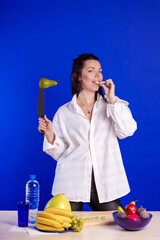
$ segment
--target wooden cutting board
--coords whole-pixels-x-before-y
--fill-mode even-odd
[[[76,211],[74,212],[73,212],[75,216],[77,215],[78,217],[87,218],[92,218],[89,220],[85,220],[84,225],[84,227],[93,226],[99,225],[114,224],[114,220],[112,214],[115,211]],[[95,217],[99,217],[98,219]],[[103,219],[104,218],[106,219]]]

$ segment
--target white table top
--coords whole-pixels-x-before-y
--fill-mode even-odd
[[[73,239],[80,240],[91,240],[89,239],[96,240],[132,240],[140,240],[138,239],[145,240],[160,240],[160,212],[156,211],[150,212],[153,216],[152,220],[151,221],[148,226],[147,225],[144,229],[137,231],[127,231],[121,228],[113,222],[109,222],[111,223],[106,225],[100,226],[94,226],[84,227],[82,231],[79,233],[72,232],[70,231],[53,235],[52,233],[47,233],[40,235],[30,235],[25,232],[21,232],[9,231],[11,227],[17,224],[17,212],[15,211],[0,211],[0,240],[26,240],[30,239],[30,240],[34,239],[41,240],[41,239],[46,240],[75,240]]]

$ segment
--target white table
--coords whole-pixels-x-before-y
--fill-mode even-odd
[[[34,240],[51,240],[49,239],[56,240],[111,240],[140,240],[160,240],[160,212],[157,211],[149,212],[154,216],[148,226],[146,226],[143,230],[135,231],[128,231],[124,230],[114,223],[114,221],[109,224],[101,226],[94,226],[84,227],[82,231],[79,233],[72,232],[70,231],[62,233],[55,235],[48,233],[45,235],[28,235],[27,233],[23,232],[12,232],[8,230],[17,223],[17,212],[15,211],[0,211],[0,240],[29,240],[27,239]]]

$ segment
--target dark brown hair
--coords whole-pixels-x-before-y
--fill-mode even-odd
[[[99,58],[92,54],[82,54],[77,57],[79,58],[73,59],[73,63],[71,77],[71,83],[72,89],[71,87],[72,95],[77,94],[77,96],[78,96],[81,90],[82,90],[80,81],[79,80],[81,76],[82,70],[84,66],[85,61],[90,60],[96,60],[100,62],[99,59]],[[96,92],[96,96],[97,98],[97,93],[99,93],[103,98],[105,101],[104,96],[101,86],[98,91]]]

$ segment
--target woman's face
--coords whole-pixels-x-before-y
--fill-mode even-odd
[[[102,81],[103,80],[102,69],[99,61],[95,60],[86,60],[84,64],[84,66],[82,70],[80,80],[81,86],[83,90],[91,91],[93,92],[98,91],[99,87],[99,85],[97,83]]]

